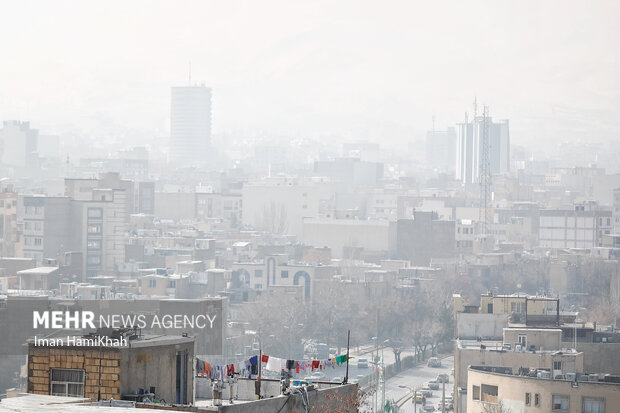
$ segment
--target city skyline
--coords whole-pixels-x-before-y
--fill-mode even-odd
[[[162,136],[169,132],[168,87],[188,84],[188,63],[192,64],[193,77],[215,91],[213,133],[258,130],[270,133],[311,136],[338,135],[405,144],[407,140],[423,138],[435,114],[437,128],[449,127],[461,120],[476,96],[491,107],[491,117],[511,119],[512,138],[516,144],[552,145],[565,140],[610,140],[618,137],[620,126],[613,114],[619,110],[618,58],[613,45],[620,35],[614,21],[619,12],[617,4],[548,3],[533,8],[533,2],[503,7],[481,1],[466,7],[453,3],[447,13],[442,6],[392,2],[376,10],[371,3],[340,3],[329,6],[330,13],[324,13],[327,3],[275,2],[262,6],[245,3],[186,3],[184,10],[165,3],[106,3],[87,8],[76,2],[12,4],[14,16],[27,16],[37,32],[18,30],[23,18],[9,19],[0,32],[6,39],[14,37],[20,42],[7,44],[0,73],[0,111],[5,119],[29,120],[35,127],[96,129],[100,124]],[[53,60],[54,72],[47,70]]]

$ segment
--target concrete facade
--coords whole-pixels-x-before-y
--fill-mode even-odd
[[[345,258],[347,253],[347,248],[361,248],[363,251],[379,253],[384,259],[388,257],[390,227],[388,221],[382,220],[360,220],[344,219],[326,220],[308,219],[303,221],[303,242],[308,245],[313,245],[319,247],[327,247],[331,249],[333,258]]]
[[[580,210],[577,205],[574,210],[541,210],[539,220],[539,244],[541,247],[558,248],[591,248],[601,245],[602,236],[606,234],[610,234],[612,230],[612,212],[604,210]]]
[[[396,222],[396,254],[398,259],[405,259],[410,261],[413,266],[428,266],[433,258],[452,258],[456,255],[455,244],[455,221],[447,221],[437,220],[434,213],[414,211],[414,219],[401,219]]]
[[[534,413],[545,412],[572,413],[595,412],[616,412],[620,406],[620,384],[616,383],[590,382],[573,382],[566,380],[557,380],[527,377],[483,371],[471,366],[468,370],[467,406],[467,413],[480,413],[499,410],[490,410],[501,401],[505,409],[513,413]]]

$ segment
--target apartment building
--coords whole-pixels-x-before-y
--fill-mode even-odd
[[[526,373],[522,370],[520,375],[515,369],[496,367],[491,364],[477,366],[473,365],[468,368],[467,409],[466,413],[481,413],[491,411],[499,411],[500,402],[504,410],[513,413],[537,413],[542,412],[565,413],[595,413],[616,412],[620,404],[620,383],[614,381],[619,377],[601,377],[597,375],[581,375],[567,379],[563,375],[559,379],[549,376],[548,371],[542,370],[531,370]],[[528,373],[533,371],[533,377]]]
[[[0,189],[0,253],[4,256],[17,256],[21,254],[18,247],[19,235],[17,225],[17,210],[18,194],[13,190],[12,186],[7,186]]]
[[[539,231],[538,236],[539,242],[539,246],[550,248],[593,248],[601,245],[603,235],[607,235],[611,233],[613,228],[612,219],[612,211],[598,208],[595,206],[586,204],[584,205],[575,205],[574,209],[540,210],[539,215]]]
[[[239,277],[242,283],[251,289],[258,290],[265,290],[277,286],[303,286],[304,292],[304,299],[308,300],[312,297],[313,291],[314,280],[328,278],[336,273],[336,267],[330,266],[312,265],[301,263],[290,262],[287,255],[282,254],[278,255],[268,256],[262,261],[246,263],[236,263],[232,264],[232,269]]]

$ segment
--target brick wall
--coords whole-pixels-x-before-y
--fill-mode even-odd
[[[120,399],[120,353],[119,349],[107,348],[103,349],[75,348],[35,347],[30,345],[28,359],[28,393],[50,395],[50,369],[55,368],[85,370],[85,376],[84,397],[96,399],[101,388],[101,399]],[[99,380],[101,380],[101,385],[99,388]]]

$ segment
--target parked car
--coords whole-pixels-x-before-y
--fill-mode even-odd
[[[442,373],[438,375],[436,379],[439,383],[449,383],[449,378],[448,374]]]
[[[311,374],[311,375],[304,378],[306,380],[315,381],[319,381],[325,378],[326,377],[325,373],[318,371],[320,372],[315,372]]]
[[[429,367],[441,367],[441,360],[436,357],[432,357],[428,359],[427,366]]]
[[[441,387],[440,386],[439,382],[435,379],[428,381],[427,386],[432,390],[437,390]]]
[[[447,400],[446,400],[444,404],[446,412],[453,409],[453,403]],[[442,410],[442,401],[440,400],[437,405],[437,410]]]
[[[359,358],[357,361],[357,367],[361,369],[365,369],[369,367],[369,364],[368,359],[364,358]]]
[[[432,396],[432,390],[428,387],[422,387],[420,390],[421,393],[427,398]]]
[[[433,405],[429,403],[430,404],[425,404],[422,409],[425,412],[434,412],[435,410],[434,406]]]

